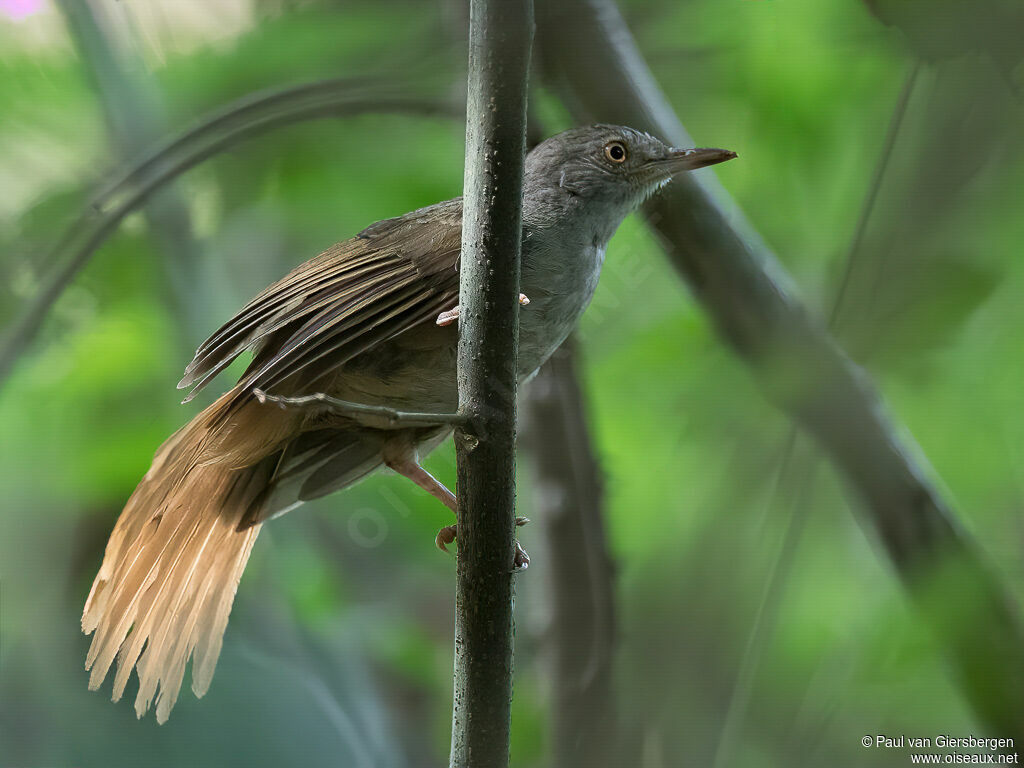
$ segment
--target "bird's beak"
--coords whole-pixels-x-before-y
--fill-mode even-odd
[[[647,184],[652,184],[658,187],[667,183],[675,176],[683,172],[690,171],[727,161],[736,157],[736,153],[728,150],[713,148],[673,149],[668,150],[665,156],[648,161],[639,170],[638,176]]]
[[[670,177],[684,171],[689,171],[724,162],[737,157],[736,153],[728,150],[713,148],[697,148],[693,149],[672,149],[664,159],[657,162],[660,167]]]

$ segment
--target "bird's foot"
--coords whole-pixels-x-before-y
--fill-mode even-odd
[[[450,325],[459,318],[460,310],[458,304],[450,310],[440,313],[436,319],[436,325],[443,327]],[[519,304],[524,306],[530,303],[529,299],[524,293],[519,293]]]
[[[459,306],[457,305],[450,310],[440,313],[435,321],[437,326],[445,327],[453,323],[459,316]]]
[[[435,538],[435,543],[438,548],[443,551],[448,552],[447,546],[455,542],[457,534],[457,525],[444,526],[439,530]],[[513,571],[516,572],[527,569],[530,562],[530,557],[517,539],[515,542],[515,551],[513,559]],[[515,523],[517,527],[525,525],[530,522],[529,518],[523,517],[517,517]]]
[[[435,543],[438,548],[444,552],[448,552],[447,545],[452,544],[456,538],[456,525],[444,526],[439,530],[435,538]]]
[[[515,551],[513,559],[513,573],[527,569],[530,563],[530,558],[528,554],[517,539],[514,541]],[[518,528],[529,523],[531,519],[524,517],[516,517],[515,524]]]
[[[513,572],[517,572],[525,570],[529,567],[530,561],[530,557],[529,556],[518,540],[515,540],[515,551],[513,559]]]

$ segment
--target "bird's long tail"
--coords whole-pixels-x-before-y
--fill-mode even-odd
[[[263,490],[274,467],[268,449],[286,427],[284,413],[263,411],[257,431],[261,445],[239,445],[237,438],[246,419],[245,409],[225,420],[232,393],[228,393],[167,440],[157,452],[151,467],[134,492],[118,520],[106,548],[104,559],[87,600],[82,619],[83,632],[94,633],[85,668],[91,670],[90,689],[97,689],[117,658],[112,699],[119,700],[134,666],[141,683],[134,708],[141,718],[155,698],[157,721],[165,722],[178,696],[188,660],[193,654],[192,689],[200,697],[208,688],[222,644],[222,639],[236,590],[260,526],[235,530],[250,503]],[[229,453],[222,448],[227,442],[233,446]],[[241,454],[252,461],[238,461]]]

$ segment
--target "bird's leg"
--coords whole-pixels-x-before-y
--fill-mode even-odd
[[[385,465],[399,474],[411,480],[447,506],[453,513],[457,512],[456,496],[418,463],[415,448],[405,440],[391,439],[384,445],[383,456]],[[435,541],[440,549],[447,551],[446,545],[455,541],[455,525],[440,529]]]
[[[455,495],[442,483],[425,470],[418,462],[414,447],[404,440],[392,440],[385,444],[383,455],[385,465],[399,474],[409,479],[446,505],[453,513],[457,515],[457,500]],[[450,525],[440,529],[435,539],[436,546],[443,551],[448,552],[447,545],[456,541],[457,525]],[[516,539],[513,570],[522,570],[528,567],[531,559]],[[525,517],[516,517],[516,526],[522,526],[531,521]]]
[[[439,314],[435,322],[439,326],[448,326],[459,318],[459,307],[457,304],[455,307]],[[519,304],[524,306],[530,303],[529,299],[524,293],[519,293]]]

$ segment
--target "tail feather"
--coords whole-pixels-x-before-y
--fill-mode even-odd
[[[158,451],[151,468],[129,500],[112,533],[102,565],[88,597],[82,619],[83,632],[95,633],[86,661],[91,690],[99,687],[117,660],[112,699],[120,699],[134,667],[141,683],[134,708],[141,718],[155,699],[158,722],[165,722],[180,692],[187,662],[193,656],[192,688],[201,697],[209,687],[236,590],[260,526],[236,530],[247,508],[265,486],[274,464],[273,457],[239,469],[234,457],[218,461],[221,421],[218,417],[230,401],[230,392],[172,437]],[[237,434],[238,422],[235,418],[227,427]]]

